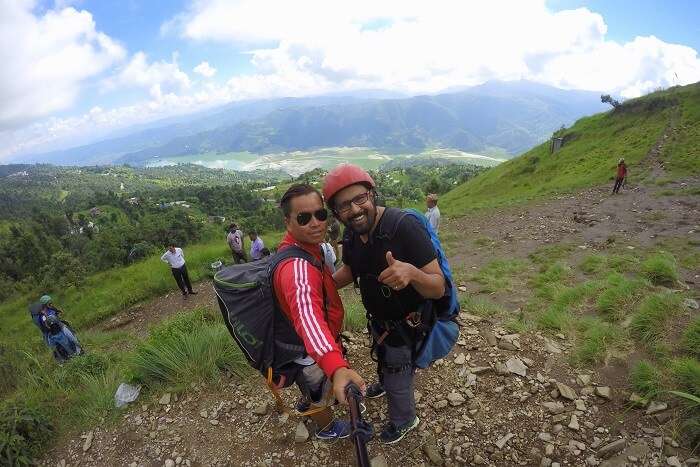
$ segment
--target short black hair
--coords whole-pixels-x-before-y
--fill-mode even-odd
[[[319,190],[307,183],[301,183],[299,184],[294,184],[289,187],[280,200],[280,207],[285,217],[289,216],[291,212],[291,200],[296,197],[303,196],[312,193],[316,193],[323,204],[323,198]]]

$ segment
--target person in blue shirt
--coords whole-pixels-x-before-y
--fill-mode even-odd
[[[33,323],[38,327],[42,334],[42,337],[47,346],[54,351],[54,357],[61,363],[71,356],[75,354],[81,354],[83,351],[78,341],[69,325],[60,319],[61,310],[56,307],[52,302],[52,298],[48,295],[43,295],[39,301],[29,306],[29,310]]]
[[[263,256],[262,250],[265,248],[262,238],[258,235],[256,230],[251,230],[249,233],[249,237],[251,241],[250,254],[251,260],[253,261],[261,259]]]

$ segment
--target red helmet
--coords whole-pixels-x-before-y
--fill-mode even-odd
[[[375,188],[376,184],[369,174],[359,166],[347,163],[343,163],[331,170],[324,179],[323,194],[326,202],[330,202],[333,197],[340,191],[349,186],[360,183],[367,185],[370,188]]]

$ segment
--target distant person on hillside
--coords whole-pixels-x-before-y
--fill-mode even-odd
[[[229,231],[227,237],[227,242],[232,253],[233,259],[236,264],[243,263],[247,261],[244,251],[243,232],[237,228],[239,227],[235,223],[229,224]]]
[[[620,158],[617,167],[617,171],[613,190],[613,194],[619,193],[619,189],[623,184],[625,180],[628,171],[625,163],[624,158]]]
[[[427,197],[426,202],[428,210],[425,214],[430,224],[433,228],[436,233],[440,232],[439,231],[440,219],[441,214],[439,208],[437,207],[438,199],[438,194],[429,194]]]
[[[261,237],[259,237],[256,230],[250,230],[249,237],[251,241],[250,253],[251,261],[260,260],[263,256],[262,251],[264,247],[265,249],[264,243]]]
[[[186,267],[184,254],[182,249],[175,246],[174,242],[170,242],[166,251],[161,257],[162,261],[170,265],[171,271],[183,295],[183,299],[187,299],[188,294],[197,294],[197,292],[193,290]]]

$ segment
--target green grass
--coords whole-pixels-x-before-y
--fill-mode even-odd
[[[507,309],[487,298],[469,295],[470,294],[462,294],[460,297],[460,305],[461,311],[474,315],[484,317],[490,317],[507,314]]]
[[[585,317],[580,319],[576,323],[576,336],[572,358],[575,363],[593,364],[603,362],[608,354],[610,348],[617,346],[623,341],[624,335],[620,328],[609,323],[594,317]]]
[[[635,305],[648,285],[643,280],[637,279],[629,279],[618,273],[611,273],[607,278],[605,282],[604,288],[596,300],[596,309],[608,319],[612,321],[618,321],[629,315],[633,310]]]
[[[352,286],[349,286],[339,292],[344,306],[345,313],[343,325],[343,330],[346,331],[357,332],[367,328],[366,311],[359,295],[357,294]]]
[[[633,316],[630,326],[630,330],[633,336],[637,338],[639,343],[651,349],[657,343],[666,335],[666,331],[665,327],[668,320],[681,312],[682,299],[677,294],[669,293],[656,293],[648,296],[641,302],[639,309]]]
[[[601,287],[600,283],[593,281],[589,281],[572,286],[560,286],[553,295],[543,300],[536,300],[528,305],[528,309],[534,311],[536,317],[535,319],[538,326],[544,329],[563,331],[572,328],[576,321],[575,312],[585,305],[587,299],[595,293]]]
[[[579,268],[585,273],[590,275],[597,274],[607,270],[607,256],[600,254],[594,254],[586,256],[579,265]]]
[[[523,261],[514,259],[509,260],[503,259],[498,259],[490,262],[475,274],[472,279],[482,285],[481,291],[486,292],[492,292],[507,291],[511,290],[513,279],[519,274],[525,270],[527,264]]]
[[[660,252],[651,255],[647,259],[643,261],[641,267],[643,275],[653,283],[659,285],[673,285],[678,281],[679,275],[675,257],[669,253]]]
[[[693,395],[693,396],[700,397],[700,363],[697,359],[685,357],[672,360],[670,367],[676,385],[683,391]]]
[[[690,270],[695,270],[700,268],[700,242],[690,238],[682,237],[664,239],[656,244],[657,247],[673,254],[678,261],[678,265],[683,268]]]
[[[529,282],[530,287],[534,289],[535,296],[546,299],[553,300],[561,291],[565,286],[565,282],[571,277],[572,273],[571,269],[567,265],[557,262],[548,266],[544,271],[535,275]]]
[[[661,371],[652,363],[643,359],[633,367],[630,373],[630,383],[635,392],[646,398],[652,398],[659,394],[664,387],[664,377]]]
[[[575,248],[573,245],[562,243],[556,243],[558,244],[549,245],[539,248],[528,256],[534,263],[545,267],[553,263],[566,259]]]
[[[682,344],[682,348],[690,355],[700,360],[700,316],[692,322],[689,325],[683,333]]]
[[[674,176],[700,173],[700,159],[696,156],[700,142],[700,85],[694,84],[658,92],[625,102],[619,109],[580,119],[563,133],[569,139],[561,150],[553,154],[549,153],[549,141],[480,175],[449,192],[440,201],[441,211],[446,215],[460,215],[474,210],[515,204],[612,182],[615,167],[619,157],[624,157],[634,176],[633,183],[643,177],[639,164],[663,132],[671,118],[680,109],[681,116],[676,133],[664,147],[662,157]]]

